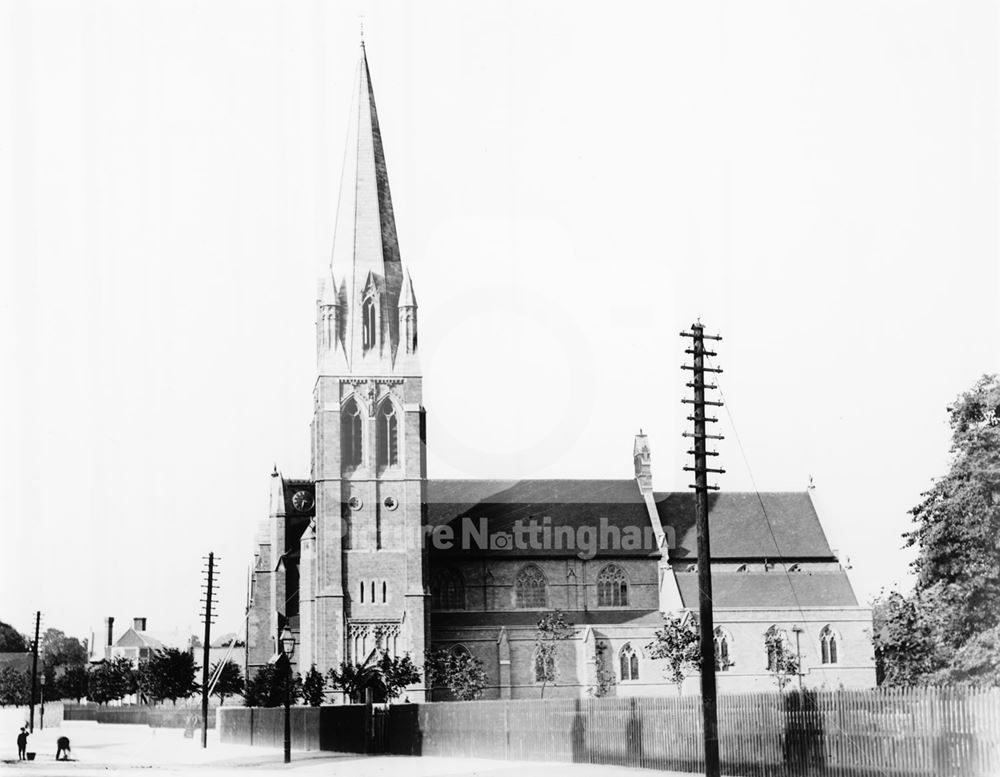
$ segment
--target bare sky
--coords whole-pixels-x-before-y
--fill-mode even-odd
[[[412,272],[419,308],[432,477],[630,477],[632,436],[641,425],[650,435],[657,490],[686,488],[681,330],[698,317],[721,334],[722,385],[746,460],[724,413],[724,488],[798,491],[814,477],[832,544],[851,557],[854,586],[863,600],[906,577],[906,512],[947,464],[946,406],[982,373],[1000,370],[997,161],[997,6],[978,2],[417,2],[7,2],[0,6],[0,358],[5,367],[0,385],[0,618],[26,630],[36,608],[48,624],[85,638],[106,617],[147,616],[150,629],[197,628],[201,557],[212,549],[222,556],[222,632],[239,627],[255,528],[266,515],[269,471],[308,475],[316,275],[328,256],[362,11],[404,263]]]

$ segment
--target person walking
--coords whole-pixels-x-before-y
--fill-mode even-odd
[[[18,736],[17,735],[18,758],[20,760],[26,760],[26,748],[28,736],[26,729],[22,727]]]

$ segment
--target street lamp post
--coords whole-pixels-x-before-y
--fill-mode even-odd
[[[290,763],[291,757],[291,735],[290,716],[292,676],[291,658],[295,649],[295,637],[286,625],[281,634],[279,640],[279,651],[276,657],[276,663],[282,671],[285,689],[284,710],[284,739],[283,743],[284,755],[284,763]]]

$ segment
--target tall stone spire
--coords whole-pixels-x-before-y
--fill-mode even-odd
[[[340,329],[340,343],[350,374],[379,374],[392,371],[399,342],[398,305],[403,276],[386,165],[367,57],[362,43],[351,110],[337,213],[331,264],[333,288],[338,290],[342,308],[337,312],[344,324]]]

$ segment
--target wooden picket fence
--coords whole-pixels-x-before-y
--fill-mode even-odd
[[[723,695],[719,699],[720,752],[723,774],[745,777],[779,777],[819,774],[835,777],[993,777],[1000,774],[1000,689],[964,690],[933,688]],[[298,710],[298,714],[317,718],[302,723],[316,734],[292,746],[309,749],[590,763],[696,772],[704,770],[700,697],[658,697],[450,702],[392,706],[386,710],[353,706]],[[231,707],[219,709],[223,741],[263,743],[283,711]]]

